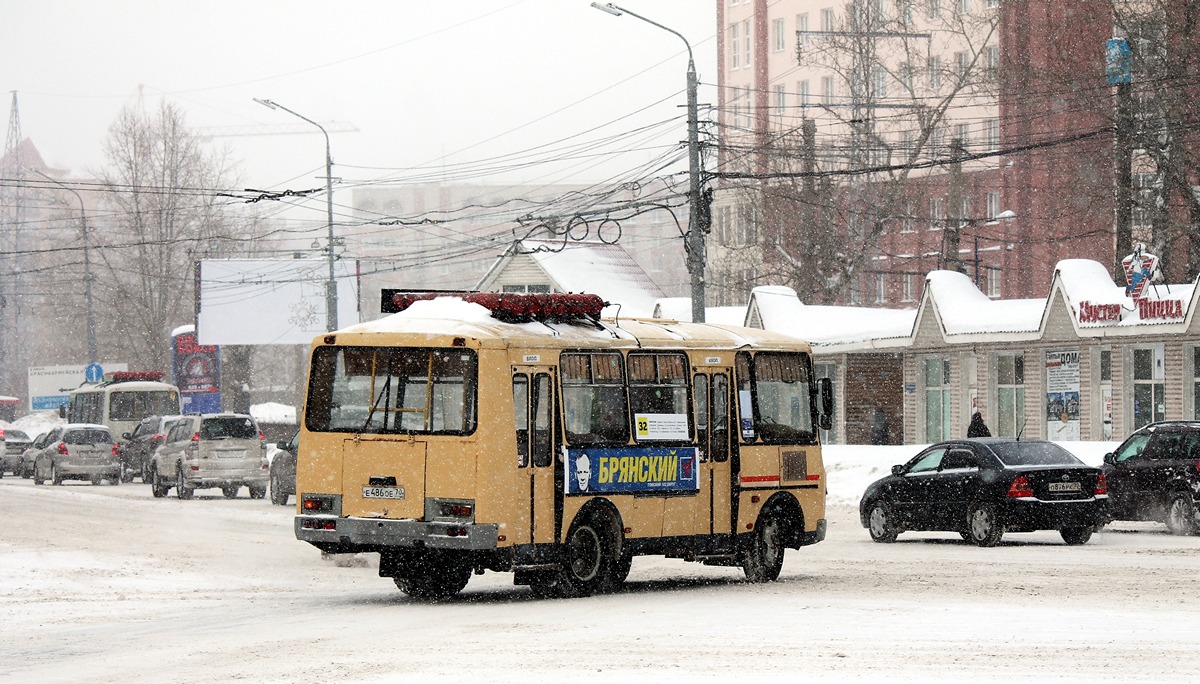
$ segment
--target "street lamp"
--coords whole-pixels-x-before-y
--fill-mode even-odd
[[[590,6],[615,16],[629,15],[675,35],[683,41],[688,51],[687,86],[688,148],[689,164],[689,194],[688,270],[691,276],[692,321],[705,323],[705,241],[704,228],[701,224],[700,157],[699,153],[697,91],[698,83],[691,46],[685,37],[676,31],[634,12],[611,3],[592,2]]]
[[[81,230],[83,245],[83,255],[85,274],[86,325],[87,345],[87,357],[89,364],[97,363],[97,347],[93,297],[93,279],[90,264],[89,233],[87,225],[85,204],[81,196],[77,191],[54,178],[37,169],[30,167],[26,169],[47,179],[74,194],[80,204],[81,224]]]
[[[338,303],[337,286],[335,275],[334,233],[332,191],[332,161],[329,135],[325,128],[320,124],[286,107],[268,99],[253,98],[256,102],[272,109],[279,109],[291,114],[319,128],[324,136],[326,144],[326,181],[328,242],[327,247],[328,275],[325,288],[325,294],[327,318],[327,331],[331,332],[338,329]]]

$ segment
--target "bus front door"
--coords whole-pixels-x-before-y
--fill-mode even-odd
[[[697,532],[710,534],[728,534],[731,530],[730,510],[732,494],[730,454],[732,441],[731,425],[736,423],[731,416],[729,369],[715,369],[694,374],[695,413],[697,420],[697,442],[701,451],[700,476],[700,496],[703,504],[698,508]]]
[[[554,465],[555,441],[553,376],[548,368],[514,367],[513,380],[514,406],[518,444],[517,465],[528,487],[518,506],[526,507],[527,513],[516,516],[518,521],[524,521],[527,526],[523,531],[531,544],[553,544],[556,540],[557,483]]]

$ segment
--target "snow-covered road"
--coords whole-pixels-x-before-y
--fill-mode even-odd
[[[1118,524],[1079,547],[1066,547],[1056,533],[1009,534],[997,549],[966,545],[954,534],[908,534],[892,545],[873,544],[848,504],[831,505],[828,539],[817,546],[789,552],[779,583],[747,585],[740,571],[656,558],[638,558],[626,586],[618,594],[571,600],[537,600],[507,574],[478,575],[454,601],[434,606],[411,600],[376,575],[375,555],[328,560],[291,536],[292,510],[245,497],[226,501],[215,491],[191,501],[152,499],[146,485],[39,487],[9,476],[0,487],[0,682],[287,682],[798,681],[1195,681],[1196,655],[1200,650],[1200,598],[1194,588],[1200,572],[1200,538],[1169,537],[1157,524]]]

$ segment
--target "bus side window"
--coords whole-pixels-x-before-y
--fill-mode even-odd
[[[528,376],[524,374],[514,374],[513,379],[513,392],[514,418],[516,430],[517,452],[517,467],[526,467],[529,462],[529,397]]]
[[[533,467],[545,467],[551,465],[553,460],[553,421],[552,386],[550,374],[538,373],[534,378],[531,412],[533,421],[532,428],[531,452]]]
[[[723,373],[712,376],[711,405],[712,409],[711,432],[711,457],[713,461],[722,462],[728,460],[730,447],[729,422],[729,389],[727,376]]]
[[[710,449],[708,445],[709,428],[708,417],[709,396],[708,391],[708,379],[706,375],[700,374],[694,374],[693,386],[695,409],[697,443],[701,450],[701,461],[707,461],[710,457]]]

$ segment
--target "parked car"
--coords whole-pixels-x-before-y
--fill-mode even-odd
[[[1164,522],[1172,534],[1195,534],[1200,528],[1200,519],[1197,512],[1200,507],[1200,421],[1168,421],[1149,424],[1135,431],[1113,452],[1105,455],[1103,469],[1109,485],[1110,517],[1116,520],[1142,520]]]
[[[860,519],[874,541],[884,543],[895,541],[898,534],[912,530],[951,531],[980,546],[995,546],[1006,532],[1058,530],[1066,544],[1084,544],[1106,520],[1108,499],[1105,475],[1097,468],[1087,465],[1059,445],[1047,441],[1000,438],[979,438],[943,442],[927,447],[905,464],[893,466],[892,474],[873,483],[866,490],[860,503]]]
[[[0,456],[0,479],[4,476],[5,472],[11,472],[15,475],[20,475],[22,471],[22,461],[21,457],[24,451],[31,446],[33,440],[28,434],[21,430],[12,428],[0,428],[0,437],[3,441],[4,449]]]
[[[279,450],[271,460],[270,467],[270,501],[276,505],[288,505],[288,496],[296,494],[296,470],[299,430],[297,430],[288,441],[276,444]]]
[[[155,415],[143,418],[132,431],[123,435],[124,442],[121,446],[121,457],[123,473],[126,482],[131,482],[134,476],[140,477],[143,483],[150,483],[149,464],[155,450],[165,442],[167,433],[172,425],[183,417],[178,415],[165,416]]]
[[[121,472],[118,448],[109,429],[104,425],[83,423],[70,423],[55,428],[38,440],[24,457],[32,462],[34,484],[39,485],[48,480],[57,485],[68,479],[83,479],[98,484],[106,478],[113,486],[121,483]]]
[[[235,498],[241,486],[248,486],[250,498],[264,498],[268,484],[268,464],[265,456],[266,443],[253,418],[246,414],[223,413],[185,416],[171,427],[165,442],[156,449],[152,458],[150,475],[153,496],[163,497],[174,486],[179,499],[190,499],[196,489],[219,487],[226,498]]]

